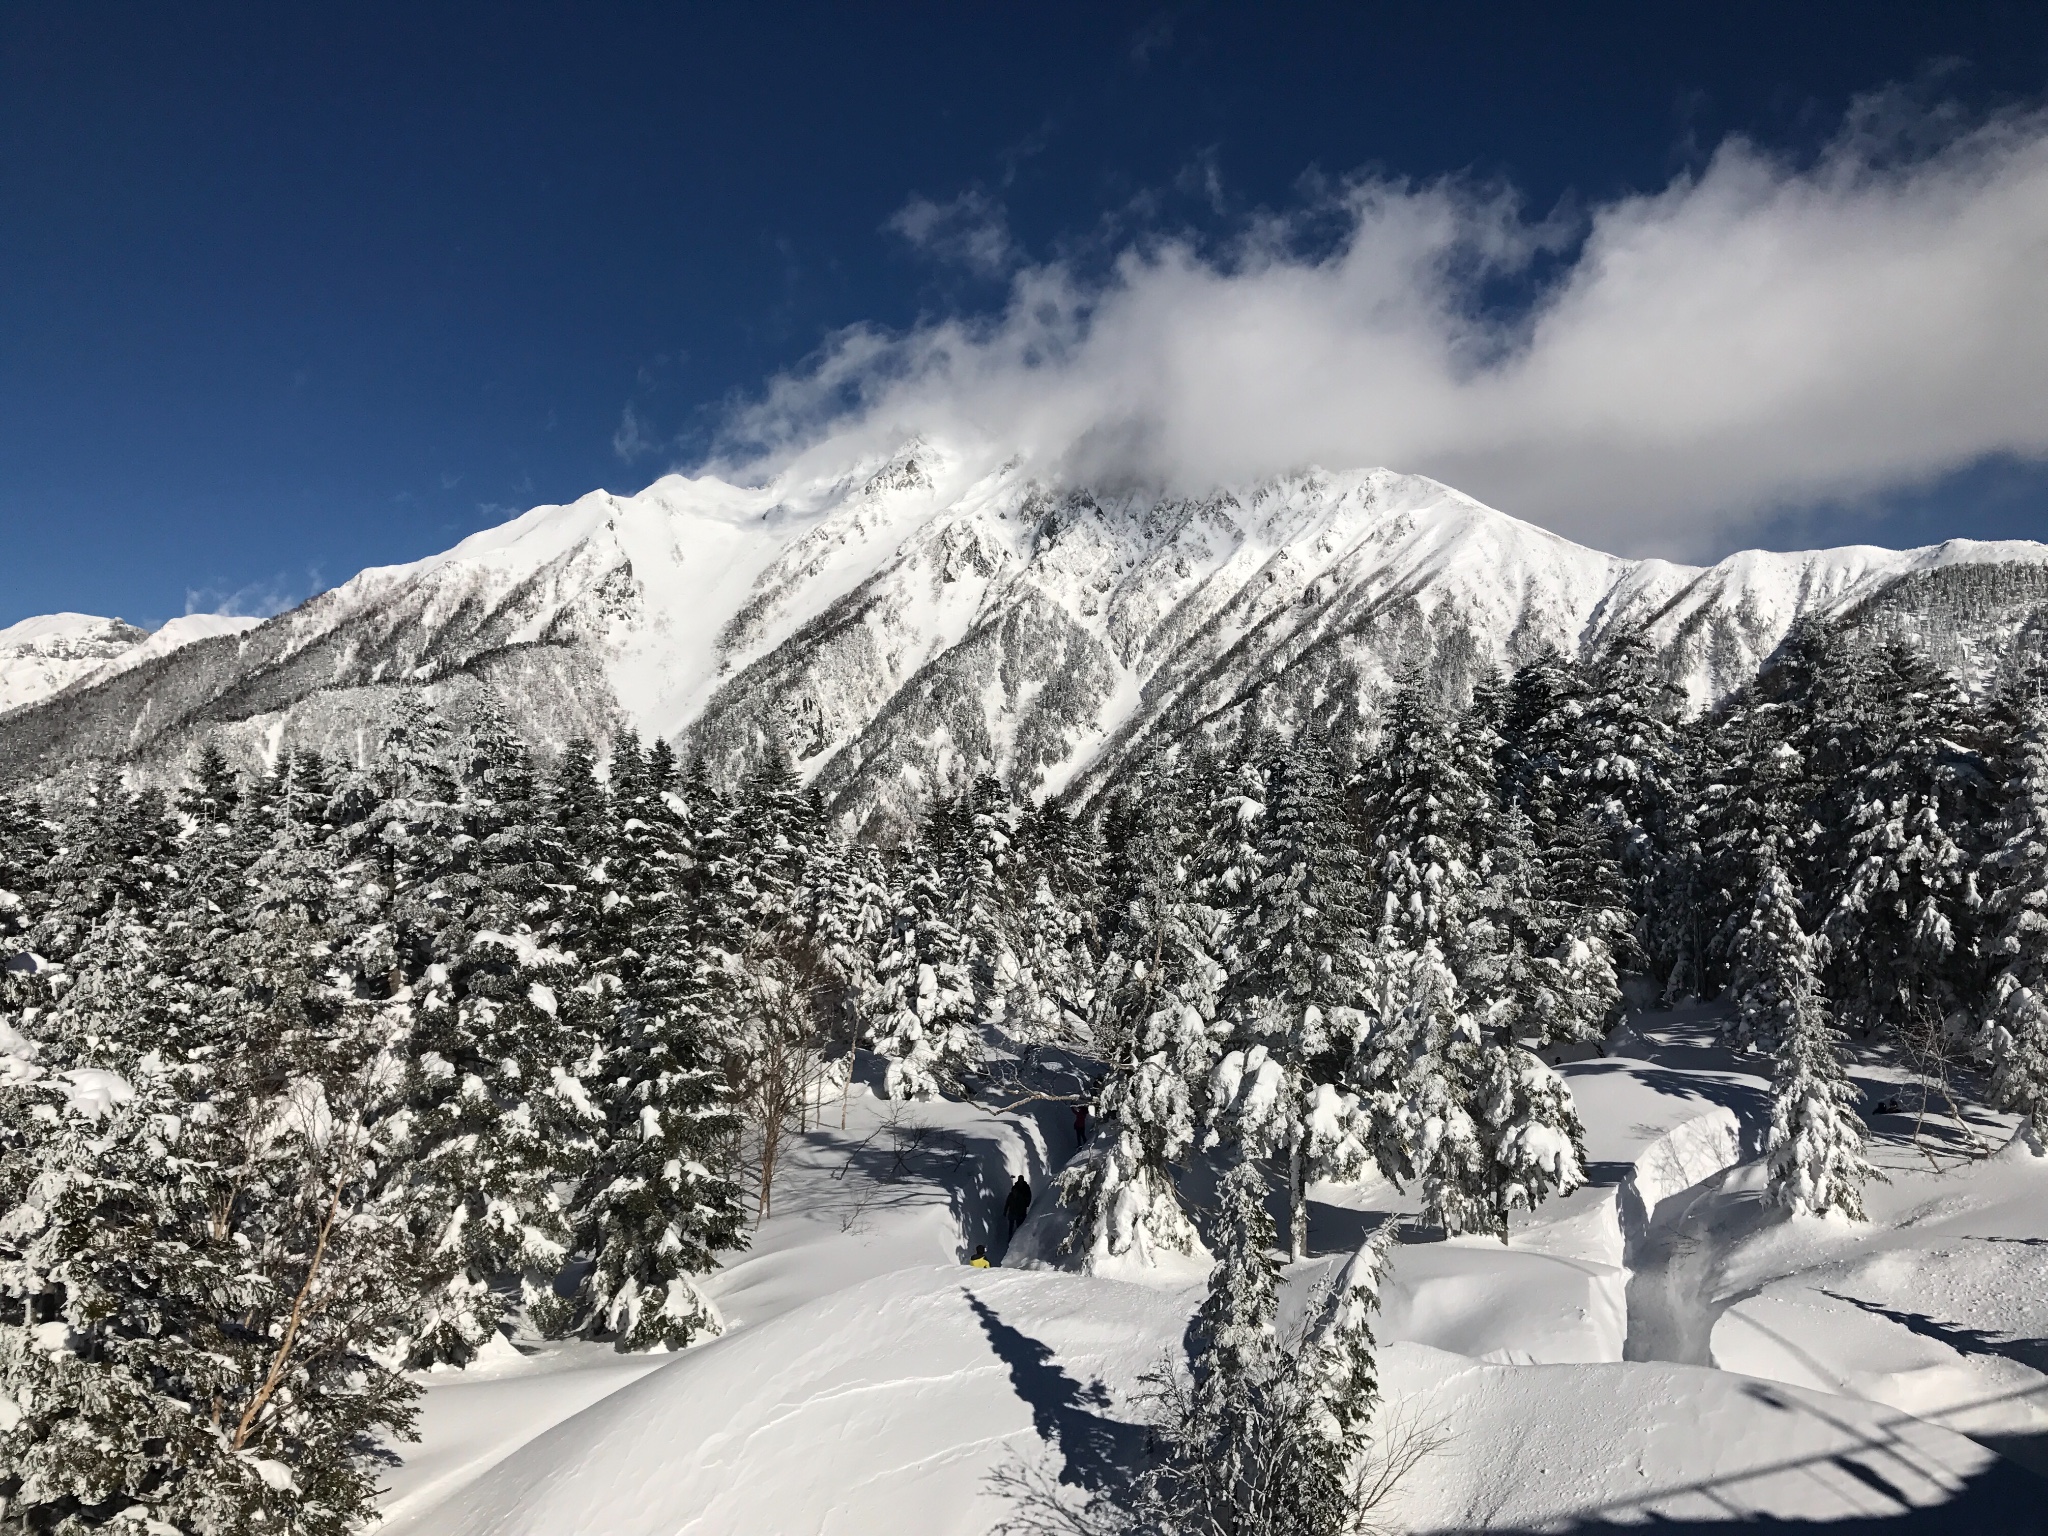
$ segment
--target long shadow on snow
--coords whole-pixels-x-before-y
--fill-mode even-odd
[[[1615,1501],[1562,1524],[1545,1522],[1544,1531],[1597,1532],[1647,1529],[1684,1536],[1727,1536],[1732,1528],[1790,1536],[1976,1536],[2048,1536],[2048,1512],[2043,1509],[2041,1479],[2009,1460],[1995,1459],[1944,1502],[1913,1507],[1904,1484],[1924,1486],[1927,1473],[1909,1443],[1880,1429],[1877,1433],[1857,1433],[1855,1447],[1659,1490],[1638,1498]],[[1782,1517],[1755,1512],[1741,1487],[1770,1473],[1826,1480],[1830,1473],[1851,1480],[1897,1508],[1889,1513],[1817,1519]],[[1816,1414],[1845,1429],[1821,1408],[1778,1391],[1760,1380],[1745,1388],[1752,1398],[1779,1411]],[[1679,1502],[1710,1507],[1715,1512],[1676,1517],[1662,1513],[1659,1507]],[[1509,1532],[1514,1528],[1488,1526],[1490,1531]]]
[[[989,1135],[965,1127],[932,1125],[918,1121],[913,1114],[898,1122],[879,1125],[858,1141],[825,1126],[804,1135],[805,1155],[819,1167],[837,1159],[836,1179],[861,1174],[865,1190],[847,1214],[854,1221],[863,1212],[927,1204],[948,1206],[961,1232],[963,1260],[979,1243],[999,1252],[1002,1231],[1002,1209],[1015,1175],[1005,1158],[996,1132],[999,1122],[991,1121]],[[1035,1202],[1050,1182],[1035,1148],[1023,1137]]]
[[[1942,1322],[1926,1315],[1891,1308],[1837,1292],[1822,1290],[1822,1294],[1898,1324],[1919,1335],[1938,1341],[1964,1355],[1991,1355],[2007,1359],[2048,1375],[2048,1340],[2012,1337]]]
[[[1145,1446],[1145,1428],[1106,1417],[1092,1410],[1109,1406],[1109,1394],[1099,1381],[1084,1385],[1056,1365],[1052,1349],[1007,1324],[974,1291],[962,1289],[997,1354],[1008,1367],[1014,1392],[1032,1409],[1034,1428],[1042,1440],[1057,1445],[1064,1462],[1059,1481],[1095,1493],[1109,1492],[1128,1480],[1130,1467],[1137,1465]]]
[[[1630,1075],[1658,1094],[1722,1105],[1734,1111],[1745,1125],[1769,1123],[1770,1089],[1766,1081],[1723,1072],[1676,1068],[1637,1057],[1612,1056],[1574,1063],[1567,1078],[1596,1077],[1618,1072]]]
[[[1989,1355],[2007,1359],[2048,1375],[2048,1340],[2008,1336],[1943,1322],[1923,1314],[1891,1308],[1826,1289],[1820,1293],[1896,1323],[1921,1336],[1940,1342],[1964,1355]],[[2048,1477],[2048,1433],[2001,1434],[1977,1432],[1971,1438],[2041,1476]],[[2026,1394],[2038,1396],[2047,1386]]]

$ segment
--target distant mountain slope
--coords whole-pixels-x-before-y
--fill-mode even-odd
[[[86,686],[200,639],[241,632],[261,621],[251,618],[201,614],[173,619],[153,633],[119,619],[60,612],[28,619],[0,630],[0,713],[36,703],[69,687]]]
[[[2048,546],[2026,543],[1739,554],[1706,569],[1618,558],[1580,547],[1423,478],[1381,470],[1301,473],[1193,498],[1046,483],[1017,461],[986,474],[915,443],[854,473],[750,488],[671,475],[632,498],[597,492],[567,506],[538,508],[415,565],[376,568],[260,626],[148,656],[145,648],[0,721],[0,772],[35,775],[88,756],[161,763],[183,756],[207,729],[266,754],[288,735],[359,760],[373,751],[397,689],[426,683],[452,700],[488,682],[541,746],[628,721],[732,777],[782,741],[848,824],[884,831],[987,766],[1027,793],[1092,793],[1136,756],[1198,732],[1233,729],[1248,707],[1283,725],[1312,716],[1341,730],[1370,723],[1376,697],[1405,669],[1418,669],[1455,697],[1487,666],[1518,664],[1547,646],[1591,656],[1620,634],[1645,634],[1697,707],[1742,684],[1804,613],[1921,625],[1957,659],[1983,667],[2048,610]]]

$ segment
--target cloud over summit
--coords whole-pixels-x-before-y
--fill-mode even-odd
[[[2009,114],[1968,126],[1873,97],[1812,163],[1793,164],[1738,138],[1660,191],[1601,203],[1574,225],[1532,217],[1511,193],[1452,181],[1348,180],[1306,207],[1255,222],[1220,251],[1170,234],[1128,245],[1101,276],[1061,260],[1021,266],[997,313],[937,319],[897,335],[855,326],[732,417],[722,463],[751,471],[889,446],[912,432],[1027,454],[1045,471],[1202,487],[1305,465],[1390,467],[1433,475],[1514,513],[1618,552],[1691,555],[1716,546],[1776,510],[1896,490],[1994,455],[2048,458],[2048,113]],[[1002,227],[981,204],[934,215],[912,238]]]

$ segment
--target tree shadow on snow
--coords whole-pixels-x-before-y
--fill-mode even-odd
[[[1892,1308],[1844,1294],[1823,1289],[1822,1294],[1898,1324],[1919,1335],[1944,1344],[1964,1355],[2001,1356],[2048,1376],[2048,1340],[2014,1337],[1942,1322],[1927,1315]]]
[[[1145,1427],[1109,1418],[1096,1411],[1110,1406],[1110,1395],[1099,1381],[1084,1385],[1061,1369],[1049,1347],[1003,1322],[996,1312],[972,1290],[964,1292],[997,1355],[1008,1368],[1014,1392],[1032,1409],[1034,1429],[1042,1440],[1057,1447],[1064,1463],[1058,1481],[1098,1495],[1112,1492],[1124,1484],[1145,1450]]]
[[[1658,1094],[1725,1106],[1735,1112],[1744,1125],[1768,1123],[1770,1110],[1770,1085],[1765,1079],[1744,1074],[1682,1069],[1631,1057],[1610,1057],[1574,1067],[1572,1079],[1624,1072]]]
[[[1744,1531],[1819,1536],[1956,1536],[1961,1533],[2007,1536],[2048,1536],[2048,1510],[2044,1510],[2042,1480],[2009,1460],[1993,1460],[1941,1502],[1914,1504],[1915,1497],[1926,1499],[1930,1470],[1909,1441],[1880,1427],[1874,1432],[1856,1431],[1854,1447],[1797,1458],[1616,1501],[1562,1522],[1544,1521],[1544,1531],[1592,1532],[1646,1529],[1689,1536],[1726,1536],[1735,1526]],[[1757,1511],[1745,1486],[1766,1477],[1833,1484],[1840,1499],[1851,1482],[1892,1509],[1820,1519],[1777,1516]],[[1828,1416],[1822,1408],[1757,1381],[1745,1389],[1752,1398],[1776,1410]],[[1511,1531],[1514,1527],[1488,1526],[1488,1530]],[[1688,1513],[1668,1513],[1675,1505]],[[1899,1424],[1914,1422],[1901,1414]]]

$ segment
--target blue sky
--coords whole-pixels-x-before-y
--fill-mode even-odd
[[[1446,208],[1461,230],[1424,253],[1453,286],[1443,402],[1425,422],[1355,443],[1593,541],[1698,558],[1741,544],[2048,535],[2048,480],[2027,424],[1966,429],[1998,411],[1968,391],[1988,377],[2030,391],[2041,346],[1979,323],[1932,385],[1897,409],[1954,414],[1957,427],[1906,453],[1832,439],[1804,465],[1796,442],[1630,425],[1530,458],[1541,410],[1497,411],[1452,450],[1475,367],[1458,349],[1528,347],[1527,317],[1585,273],[1602,231],[1663,218],[1674,188],[1732,191],[1795,222],[1811,207],[1892,247],[1918,239],[1948,188],[1974,186],[1985,262],[1951,249],[1930,258],[1928,283],[1968,289],[2019,268],[2000,304],[2030,309],[2025,205],[2048,79],[2048,11],[2038,5],[1400,6],[104,6],[0,6],[0,621],[63,608],[157,622],[192,608],[267,611],[373,564],[415,559],[531,504],[641,485],[669,466],[796,451],[811,435],[893,429],[926,398],[889,380],[943,353],[949,391],[970,345],[985,431],[1019,388],[1048,422],[1096,397],[1002,369],[1027,294],[1054,287],[1088,316],[1143,315],[1181,291],[1223,306],[1387,246]],[[848,334],[899,350],[844,412]],[[1653,234],[1714,245],[1714,207],[1703,193]],[[1935,166],[1912,190],[1886,181],[1877,215],[1840,188],[1897,174],[1898,164]],[[1586,468],[1608,449],[1625,490],[1606,511]],[[1861,371],[1920,373],[1921,342],[1906,360],[1876,352]],[[1187,368],[1129,322],[1139,362]],[[1406,411],[1398,375],[1356,412]],[[1321,458],[1354,447],[1343,431],[1302,441]],[[1560,354],[1604,356],[1583,323]],[[1754,217],[1740,227],[1775,249],[1783,231]],[[1354,345],[1393,356],[1377,329]],[[1908,202],[1919,224],[1881,221]]]

